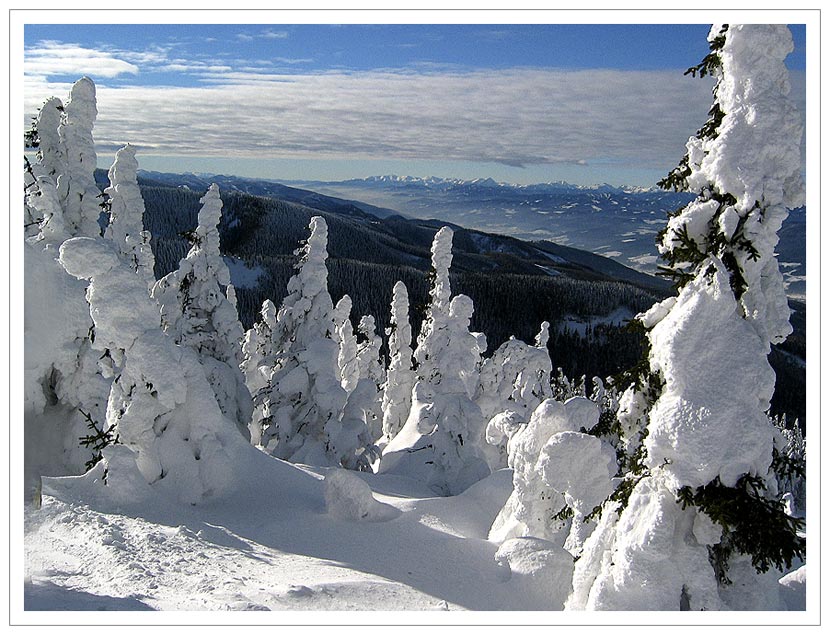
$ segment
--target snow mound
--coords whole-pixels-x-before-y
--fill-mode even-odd
[[[325,477],[323,487],[326,509],[329,514],[341,520],[380,522],[389,521],[399,516],[401,512],[393,506],[377,501],[373,496],[369,485],[353,472],[341,469],[332,469]]]
[[[807,581],[807,565],[804,565],[799,568],[783,576],[779,581],[781,588],[781,596],[788,610],[795,611],[797,610],[802,611],[806,609],[806,597],[805,597]]]
[[[507,584],[514,587],[517,595],[532,595],[542,589],[547,597],[549,610],[562,610],[571,589],[571,576],[573,569],[573,557],[563,548],[543,539],[528,537],[510,539],[504,542],[495,554],[496,561],[503,569]]]

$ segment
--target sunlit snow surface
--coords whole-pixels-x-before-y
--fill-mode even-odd
[[[377,502],[397,508],[399,513],[373,515],[382,520],[352,520],[336,502],[327,510],[324,477],[334,470],[291,465],[244,444],[235,447],[235,483],[226,496],[198,506],[184,506],[161,498],[151,488],[131,479],[102,485],[100,467],[85,476],[44,480],[42,509],[27,506],[25,544],[25,609],[30,610],[278,610],[282,609],[395,610],[469,609],[474,610],[547,610],[549,603],[544,586],[530,584],[495,561],[498,544],[486,541],[487,531],[512,489],[510,470],[500,470],[457,497],[435,498],[421,485],[403,477],[350,473],[370,484]],[[355,497],[344,496],[345,505]]]

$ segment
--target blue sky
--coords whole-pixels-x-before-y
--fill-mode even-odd
[[[95,133],[103,166],[116,148],[129,141],[138,147],[140,164],[146,169],[227,173],[268,178],[333,180],[389,173],[470,178],[489,176],[504,181],[529,183],[564,179],[576,183],[653,184],[682,157],[685,140],[704,122],[711,100],[711,81],[683,77],[683,71],[706,55],[708,25],[518,25],[514,24],[418,25],[254,25],[25,24],[24,96],[28,118],[49,95],[65,98],[72,81],[86,73],[98,85],[99,113]],[[805,28],[793,27],[795,50],[788,60],[797,101],[804,102]]]

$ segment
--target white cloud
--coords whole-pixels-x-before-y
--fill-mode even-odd
[[[562,163],[672,169],[683,154],[685,141],[704,123],[711,103],[711,82],[666,72],[588,70],[568,71],[521,69],[499,71],[459,72],[334,72],[306,75],[242,72],[198,66],[204,87],[100,87],[95,137],[103,147],[115,147],[129,141],[151,154],[274,158],[285,157],[455,160],[520,165]],[[30,80],[27,86],[27,113],[31,115],[55,87]]]
[[[289,37],[288,31],[279,31],[267,30],[262,33],[260,37],[271,39],[285,39]]]
[[[69,44],[50,41],[40,42],[37,46],[26,49],[24,60],[24,72],[26,76],[46,77],[58,75],[85,75],[110,78],[125,74],[136,74],[139,70],[137,66],[106,51],[85,48],[75,44]]]

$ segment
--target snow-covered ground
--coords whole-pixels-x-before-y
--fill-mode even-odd
[[[512,490],[512,470],[499,470],[456,497],[436,497],[423,485],[406,478],[290,464],[241,443],[236,447],[234,485],[221,497],[200,506],[187,506],[161,497],[138,479],[102,484],[102,465],[85,476],[44,479],[41,508],[25,505],[24,602],[25,611],[146,611],[151,610],[290,611],[550,611],[545,570],[528,566],[522,573],[495,559],[499,544],[486,540],[490,526]],[[782,594],[790,609],[805,609],[806,566],[784,577]],[[533,613],[519,618],[558,621],[555,613]],[[603,620],[594,613],[569,618],[571,622]],[[74,614],[66,620],[85,622],[84,614]]]
[[[544,586],[523,584],[522,578],[494,560],[498,544],[486,541],[490,526],[512,490],[511,470],[498,471],[457,497],[437,498],[424,486],[399,476],[364,474],[290,464],[239,444],[234,485],[225,495],[206,504],[191,507],[157,497],[149,487],[101,484],[101,468],[83,477],[44,479],[42,508],[25,507],[25,609],[30,610],[303,610],[545,610],[549,603]],[[326,495],[327,482],[345,474],[332,495]],[[361,518],[357,511],[374,507],[384,512]],[[353,479],[363,479],[374,490],[374,502],[368,488],[357,487]]]

